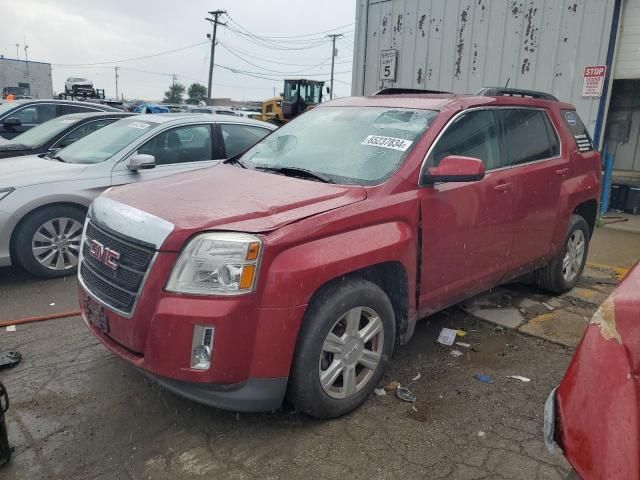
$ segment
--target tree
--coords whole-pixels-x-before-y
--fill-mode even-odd
[[[198,83],[194,83],[189,86],[188,91],[188,97],[189,97],[186,101],[187,104],[198,105],[201,101],[206,103],[207,97],[207,88],[203,85]]]
[[[181,84],[176,82],[169,87],[169,90],[164,93],[165,97],[163,100],[163,103],[174,104],[181,104],[183,100],[182,101],[182,97],[186,90],[185,86]]]

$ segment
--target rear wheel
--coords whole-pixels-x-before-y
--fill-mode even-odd
[[[549,264],[535,272],[535,280],[537,285],[541,288],[557,293],[563,293],[572,289],[577,283],[583,270],[587,259],[590,233],[589,228],[583,217],[576,215],[572,215],[569,224],[567,235],[563,247]]]
[[[352,279],[334,285],[326,290],[312,302],[305,317],[296,349],[288,395],[291,402],[297,408],[314,417],[331,418],[346,414],[363,403],[381,379],[395,342],[395,319],[392,306],[386,294],[376,284],[360,279]]]
[[[14,240],[14,251],[17,262],[25,269],[34,275],[44,278],[53,278],[70,275],[76,273],[78,264],[85,212],[76,207],[63,205],[43,209],[28,216],[20,225]]]

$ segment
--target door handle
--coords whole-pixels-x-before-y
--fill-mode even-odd
[[[505,192],[511,188],[511,183],[509,182],[504,182],[506,183],[501,183],[494,186],[494,190],[501,192]]]
[[[556,174],[560,175],[558,176],[563,176],[567,174],[569,170],[569,168],[562,168],[557,170],[556,169]]]

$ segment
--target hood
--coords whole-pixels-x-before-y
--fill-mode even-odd
[[[28,155],[20,157],[13,157],[0,160],[0,188],[9,187],[17,188],[26,186],[74,179],[92,165],[66,163],[50,159],[42,158],[36,155]]]
[[[216,229],[257,233],[271,231],[301,219],[364,200],[367,191],[361,186],[341,186],[283,176],[222,164],[205,169],[135,185],[122,186],[107,193],[107,197],[148,213],[172,223],[174,227],[162,250],[177,250],[181,248],[186,238],[199,231]]]

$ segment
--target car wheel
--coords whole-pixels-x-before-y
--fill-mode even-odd
[[[546,266],[535,272],[535,276],[536,284],[541,288],[556,293],[563,293],[572,289],[577,283],[583,270],[587,259],[590,233],[589,227],[582,216],[573,215],[570,219],[567,235],[563,246],[556,257]]]
[[[395,316],[390,300],[381,288],[371,282],[361,279],[349,279],[331,286],[314,299],[307,310],[299,335],[292,368],[288,394],[289,401],[299,410],[317,418],[333,418],[346,414],[364,402],[381,379],[395,344]]]
[[[16,260],[24,269],[36,276],[44,278],[55,278],[75,274],[77,270],[85,212],[79,208],[70,206],[57,206],[37,211],[25,218],[19,227],[13,244]]]

